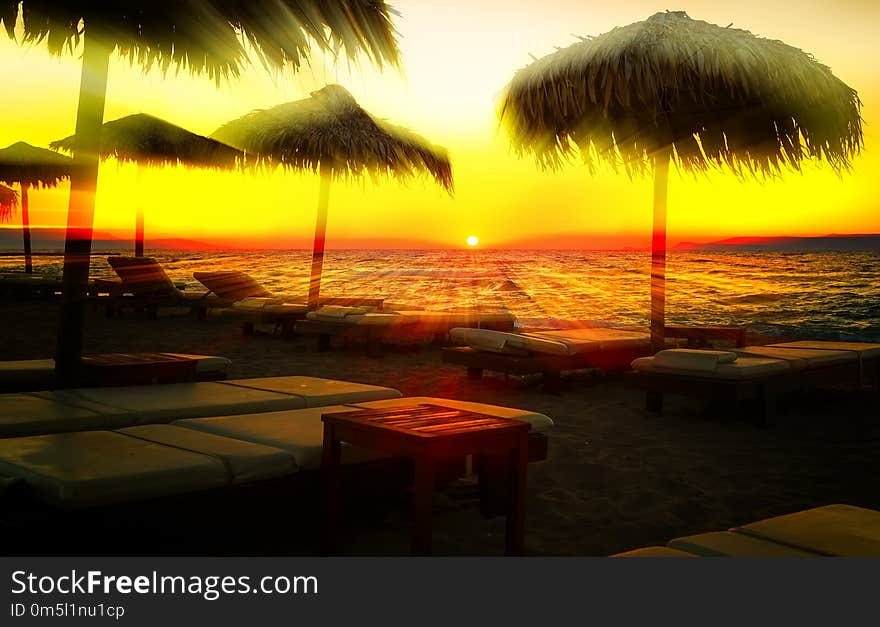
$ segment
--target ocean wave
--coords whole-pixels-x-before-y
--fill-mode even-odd
[[[649,260],[645,254],[602,252],[483,251],[477,256],[468,251],[349,251],[327,251],[322,293],[377,294],[389,300],[436,308],[486,304],[508,307],[520,320],[550,328],[605,322],[615,324],[644,324],[650,315]],[[781,336],[880,339],[880,254],[840,253],[785,255],[767,252],[758,254],[701,252],[697,255],[671,255],[666,308],[669,323],[714,326],[734,325]],[[197,270],[229,269],[245,271],[275,293],[303,293],[308,283],[310,251],[236,251],[147,251],[164,265],[170,278],[197,287],[191,273]],[[41,256],[34,258],[37,273],[60,274],[62,258]],[[103,256],[94,256],[91,263],[91,276],[105,278],[115,276]],[[0,257],[0,271],[22,271],[22,257]]]
[[[736,305],[747,304],[767,304],[779,302],[785,298],[785,295],[776,293],[758,293],[720,299],[717,302],[724,304]]]

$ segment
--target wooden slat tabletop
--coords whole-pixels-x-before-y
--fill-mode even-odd
[[[392,431],[416,437],[434,437],[455,435],[478,431],[504,429],[517,430],[530,428],[528,423],[516,420],[430,404],[418,404],[418,405],[337,412],[323,415],[322,420]]]

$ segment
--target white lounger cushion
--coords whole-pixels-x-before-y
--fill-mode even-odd
[[[448,328],[461,327],[478,327],[483,324],[513,324],[516,319],[512,313],[505,311],[448,311],[414,310],[409,309],[405,310],[394,310],[398,315],[417,318],[419,324],[428,327]]]
[[[232,309],[244,311],[260,311],[269,306],[281,304],[283,299],[276,297],[263,297],[255,296],[241,299],[231,304]]]
[[[55,364],[53,359],[0,361],[0,386],[9,389],[14,389],[18,386],[25,387],[32,389],[42,386],[49,387],[55,382]]]
[[[118,430],[119,433],[144,440],[210,456],[221,461],[226,468],[229,480],[234,483],[239,483],[287,475],[297,471],[296,462],[292,455],[280,449],[168,424],[156,424],[131,427]]]
[[[0,440],[0,474],[23,479],[33,491],[36,498],[59,507],[74,508],[115,503],[194,491],[227,485],[227,472],[222,462],[215,458],[146,441],[109,431],[90,431]]]
[[[301,407],[313,407],[375,400],[399,398],[402,394],[395,389],[352,382],[303,376],[284,376],[224,381],[223,384],[251,389],[297,396],[302,398],[305,404]]]
[[[837,350],[803,349],[769,345],[762,345],[731,349],[738,354],[746,356],[768,357],[788,361],[794,370],[800,370],[810,368],[856,362],[858,358],[857,353]]]
[[[84,388],[31,393],[23,395],[0,395],[0,437],[5,437],[96,429],[115,429],[144,424],[168,422],[185,418],[219,416],[285,410],[401,397],[400,392],[394,389],[357,383],[310,377],[292,376],[212,382],[100,388]]]
[[[448,399],[428,397],[407,397],[396,399],[361,403],[357,403],[353,406],[360,408],[386,408],[424,404],[431,404],[460,410],[477,412],[501,418],[515,419],[530,423],[532,432],[541,432],[546,430],[554,424],[551,418],[543,414],[531,411],[471,402]]]
[[[282,303],[278,304],[267,304],[261,309],[265,313],[284,315],[294,315],[306,313],[310,309],[308,305],[295,303]]]
[[[74,406],[25,394],[0,394],[0,438],[5,438],[57,432],[90,429],[101,429],[115,424],[113,417],[108,418],[100,413],[87,408]]]
[[[628,349],[648,346],[650,342],[649,334],[639,331],[601,327],[525,333],[512,333],[470,328],[455,328],[450,331],[450,336],[454,342],[468,345],[478,350],[513,354],[536,353],[563,356],[568,356],[604,350]]]
[[[55,380],[55,361],[51,359],[44,359],[8,361],[0,361],[0,387],[11,388],[18,386],[34,389],[41,386],[46,388],[53,387]],[[226,372],[231,361],[225,357],[169,353],[164,353],[172,356],[196,360],[196,373]]]
[[[120,427],[153,422],[169,422],[179,418],[224,415],[301,408],[306,406],[305,400],[301,397],[215,382],[184,383],[149,386],[130,386],[99,388],[84,388],[35,393],[44,398],[56,399],[66,403],[93,408],[101,407],[106,413],[129,414],[135,416],[128,423],[114,425]]]
[[[672,539],[668,544],[669,547],[704,557],[817,557],[816,553],[806,551],[779,544],[751,536],[725,531],[718,531]]]
[[[669,349],[658,352],[654,357],[654,363],[659,367],[681,370],[715,373],[719,365],[734,363],[737,359],[737,354],[733,352],[695,349]]]
[[[350,316],[360,316],[368,313],[368,309],[361,307],[328,305],[320,308],[314,312],[315,316],[319,318],[344,319]]]
[[[880,557],[880,512],[848,505],[835,504],[759,521],[733,529],[734,532],[751,535],[770,541],[830,556],[867,557]]]
[[[669,547],[661,546],[652,546],[631,550],[626,552],[613,555],[610,557],[619,558],[678,558],[683,557],[690,558],[699,556],[693,554]]]
[[[196,360],[196,373],[221,372],[226,372],[232,361],[227,358],[219,356],[193,355],[189,354],[169,353],[163,353],[177,357]]]
[[[633,369],[640,372],[667,374],[726,380],[747,380],[773,374],[778,374],[790,371],[791,367],[788,362],[776,359],[753,357],[739,357],[733,363],[719,364],[714,372],[696,371],[665,367],[656,363],[655,357],[643,357],[635,359],[632,363]]]
[[[335,406],[257,414],[181,420],[174,423],[174,425],[273,447],[286,451],[292,455],[299,469],[315,469],[320,468],[323,444],[323,423],[321,419],[322,414],[331,412],[352,411],[352,407],[339,405]],[[382,457],[379,453],[346,445],[342,447],[342,463],[352,463]]]
[[[648,331],[602,327],[590,327],[586,328],[534,332],[525,334],[525,336],[559,341],[568,346],[569,354],[576,354],[592,352],[599,350],[622,350],[645,347],[650,345],[650,335]]]
[[[409,325],[418,323],[418,318],[407,317],[394,313],[366,313],[357,315],[335,316],[327,316],[321,315],[320,310],[307,313],[307,319],[322,322],[334,323],[344,325],[382,326],[403,325]]]
[[[477,350],[506,354],[523,355],[534,352],[555,355],[567,355],[571,354],[567,345],[557,340],[537,338],[532,338],[522,334],[481,329],[457,327],[450,330],[450,337],[453,342],[469,346]]]
[[[833,350],[840,351],[852,351],[856,353],[863,359],[869,359],[880,358],[880,343],[847,342],[841,341],[797,341],[795,342],[781,343],[770,345],[783,348],[804,349]]]

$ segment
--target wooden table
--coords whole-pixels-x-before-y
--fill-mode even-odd
[[[100,354],[84,355],[81,359],[82,375],[86,383],[104,385],[139,385],[157,382],[182,382],[194,380],[196,372],[196,360],[165,353],[106,353]]]
[[[524,533],[526,474],[528,459],[528,432],[531,426],[526,422],[428,404],[330,413],[322,415],[324,426],[322,477],[325,513],[324,544],[327,551],[332,552],[339,515],[341,442],[398,456],[411,457],[415,463],[412,548],[413,555],[429,555],[431,551],[432,523],[432,508],[436,463],[441,460],[460,458],[470,454],[507,455],[511,485],[506,524],[506,554],[521,555],[524,549]]]

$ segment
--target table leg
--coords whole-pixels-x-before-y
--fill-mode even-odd
[[[320,333],[317,337],[317,352],[324,352],[329,350],[331,346],[331,339],[329,334]]]
[[[381,333],[377,332],[368,331],[366,340],[367,344],[366,352],[368,357],[377,358],[382,357],[382,337]]]
[[[658,391],[650,390],[646,392],[646,410],[656,413],[661,413],[663,405],[663,393]]]
[[[341,452],[340,442],[335,438],[335,430],[333,425],[325,423],[322,453],[321,478],[322,482],[322,497],[324,513],[324,523],[322,531],[322,552],[329,555],[334,552],[339,517],[340,487],[340,475],[339,471]]]
[[[428,457],[420,457],[415,460],[415,474],[413,504],[413,529],[411,551],[412,555],[430,555],[432,548],[432,513],[435,467],[434,460]]]
[[[524,555],[525,515],[526,485],[528,458],[528,434],[524,432],[519,436],[517,446],[510,453],[510,475],[509,506],[506,523],[506,555]]]

